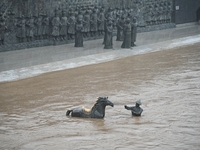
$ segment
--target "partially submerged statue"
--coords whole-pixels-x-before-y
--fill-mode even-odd
[[[136,100],[136,105],[134,106],[129,106],[125,105],[124,107],[126,108],[124,109],[131,110],[133,116],[141,116],[141,115],[143,111],[143,109],[139,106],[142,104],[140,100],[138,100],[137,102]]]
[[[105,114],[105,109],[107,105],[112,106],[113,108],[114,104],[115,103],[112,103],[109,99],[108,101],[108,97],[98,97],[97,101],[96,102],[92,108],[90,109],[88,109],[84,107],[79,107],[71,109],[66,112],[66,116],[69,116],[71,112],[71,116],[74,117],[92,118],[104,118]]]

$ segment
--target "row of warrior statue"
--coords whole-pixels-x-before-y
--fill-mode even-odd
[[[124,19],[128,16],[132,16],[131,12],[125,9],[119,13],[118,14],[114,14],[114,9],[110,8],[106,10],[102,7],[93,7],[95,8],[87,9],[78,9],[80,10],[76,11],[73,9],[69,9],[69,11],[64,10],[60,11],[56,9],[55,11],[54,18],[53,16],[51,20],[47,15],[43,14],[42,14],[37,17],[30,16],[26,20],[23,16],[18,19],[17,26],[17,33],[16,35],[19,41],[20,42],[24,42],[26,37],[28,42],[34,40],[38,40],[52,38],[56,41],[69,40],[73,40],[75,37],[76,29],[76,25],[78,22],[78,20],[81,20],[83,25],[82,31],[84,39],[85,38],[94,37],[98,36],[102,36],[104,33],[105,23],[109,18],[112,20],[114,29],[117,29],[117,25],[122,16]]]
[[[144,12],[143,12],[144,14],[146,25],[153,25],[160,24],[171,23],[171,17],[173,10],[173,6],[171,5],[173,5],[171,0],[152,0],[154,1],[149,1],[144,5],[146,6]]]
[[[117,32],[116,41],[123,41],[121,48],[130,48],[135,46],[136,37],[137,31],[137,24],[136,17],[130,15],[129,13],[121,15],[121,17],[115,23],[115,19],[113,17],[113,12],[111,8],[107,10],[106,17],[105,16],[103,23],[98,26],[96,26],[96,28],[101,29],[99,32],[100,36],[104,31],[104,40],[103,38],[104,49],[112,49],[113,47],[113,31],[115,27],[117,28]],[[79,13],[77,20],[77,22],[75,26],[75,47],[83,47],[83,42],[84,32],[82,32],[84,28],[84,23],[83,16],[80,14]],[[91,33],[92,37],[96,35],[96,30],[91,30],[94,28],[90,28]],[[93,17],[91,14],[92,21],[98,21],[98,19],[94,19],[97,17]],[[93,10],[93,14],[95,14],[96,10]],[[100,13],[102,11],[101,9]],[[101,28],[97,28],[99,27],[101,27]],[[85,34],[86,36],[88,35],[86,34]]]
[[[116,8],[114,9],[110,7],[106,9],[102,6],[97,6],[91,7],[84,7],[70,8],[67,12],[65,9],[63,10],[56,9],[53,17],[50,17],[46,14],[39,14],[38,16],[34,16],[30,15],[26,17],[22,15],[16,19],[18,20],[14,23],[16,31],[16,35],[17,41],[21,43],[24,42],[30,42],[34,40],[41,40],[53,38],[56,41],[62,41],[73,40],[75,37],[76,29],[76,25],[80,19],[83,26],[81,30],[82,34],[83,34],[83,38],[87,38],[91,37],[92,38],[98,36],[103,36],[106,26],[106,22],[112,21],[112,25],[113,29],[119,31],[123,30],[124,25],[126,22],[127,18],[131,18],[131,23],[134,17],[138,22],[139,26],[140,24],[141,16],[140,12],[139,7],[134,10],[134,8],[127,7],[122,9],[120,8]],[[148,4],[149,6],[149,17],[147,17],[145,25],[152,25],[157,24],[162,22],[166,23],[170,21],[168,13],[169,10],[166,7],[166,17],[161,17],[156,19],[155,10],[159,7],[152,2]],[[8,31],[6,27],[6,19],[3,17],[1,17],[0,22],[0,45],[4,44],[5,33]],[[170,7],[171,4],[166,1],[163,1],[162,6]]]

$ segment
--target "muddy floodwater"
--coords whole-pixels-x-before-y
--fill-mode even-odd
[[[129,57],[105,63],[87,66],[56,72],[44,74],[39,76],[13,82],[0,83],[0,149],[4,150],[8,149],[19,150],[54,150],[79,149],[83,150],[106,149],[112,149],[159,150],[200,150],[200,43],[190,46]],[[78,106],[92,107],[98,96],[107,96],[116,106],[106,108],[106,115],[104,119],[90,119],[74,118],[65,116],[67,109]],[[124,109],[124,105],[133,105],[138,98],[143,102],[141,106],[144,110],[141,117],[132,117],[130,111]]]

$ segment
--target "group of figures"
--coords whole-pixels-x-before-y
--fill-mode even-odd
[[[55,41],[62,41],[75,40],[75,46],[79,47],[83,46],[82,42],[84,38],[93,39],[104,36],[104,40],[105,48],[112,48],[112,41],[111,39],[113,31],[117,32],[117,41],[124,41],[123,48],[130,48],[130,42],[127,41],[131,39],[131,47],[134,46],[134,42],[136,37],[132,32],[136,32],[136,24],[141,27],[147,25],[153,25],[157,24],[170,22],[171,14],[171,1],[161,0],[163,2],[156,3],[153,1],[149,1],[149,3],[145,4],[139,2],[135,3],[134,7],[130,6],[124,7],[116,7],[114,8],[110,7],[106,9],[103,5],[78,5],[71,7],[60,9],[61,8],[55,9],[53,16],[51,15],[47,12],[48,13],[40,13],[36,16],[34,13],[26,14],[21,14],[17,17],[14,15],[12,23],[9,27],[12,26],[13,32],[16,36],[17,43],[30,42],[38,40],[52,39]],[[7,23],[11,22],[9,17],[1,16],[0,25],[0,29],[1,31],[0,36],[1,44],[4,44],[5,38],[5,34],[9,32]],[[141,20],[145,20],[146,17],[146,22],[144,25]],[[129,39],[125,41],[124,38]],[[128,42],[128,46],[127,46],[126,42]]]
[[[99,15],[96,13],[97,11],[94,7],[93,12],[90,16],[90,34],[91,36],[95,36],[96,34],[103,35],[104,32],[104,40],[103,38],[104,49],[112,49],[113,47],[113,39],[112,41],[113,36],[113,32],[116,28],[117,32],[117,36],[116,41],[123,41],[121,48],[130,48],[134,46],[135,46],[136,37],[137,31],[137,24],[136,17],[131,14],[131,11],[125,11],[121,13],[123,14],[118,14],[118,18],[115,18],[113,14],[113,10],[114,9],[110,8],[104,14],[104,8],[102,7],[99,12]],[[81,12],[79,12],[75,26],[75,47],[83,47],[83,37],[87,36],[88,35],[87,31],[86,34],[83,29],[84,29],[85,22],[84,17]]]
[[[114,107],[114,103],[112,101],[108,100],[108,97],[98,97],[96,102],[91,109],[85,108],[84,106],[82,107],[78,107],[67,110],[66,115],[67,116],[69,116],[71,114],[72,117],[76,117],[91,118],[104,118],[105,114],[105,110],[106,106],[109,106]],[[135,106],[129,106],[125,105],[124,108],[128,110],[131,110],[132,116],[141,116],[143,109],[139,106],[142,104],[140,100],[137,100]]]
[[[116,41],[123,41],[121,48],[130,48],[136,46],[135,44],[136,40],[137,30],[137,22],[135,17],[130,15],[130,14],[125,15],[127,16],[123,15],[122,15],[120,19],[118,20],[116,25],[117,27],[117,34]],[[113,22],[111,17],[106,23],[105,28],[105,32],[103,44],[105,45],[104,48],[105,49],[112,49],[113,47],[112,35],[113,31]]]
[[[155,0],[151,1],[148,1],[145,5],[143,12],[144,19],[147,26],[152,25],[157,25],[162,24],[171,23],[171,17],[173,10],[172,1],[168,0]]]

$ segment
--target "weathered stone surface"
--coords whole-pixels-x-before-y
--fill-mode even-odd
[[[84,16],[87,12],[92,17],[93,12],[97,13],[97,19],[99,21],[100,13],[104,12],[104,15],[106,19],[112,20],[113,24],[113,35],[115,36],[117,32],[117,23],[119,19],[122,15],[126,18],[136,17],[138,25],[137,32],[143,32],[171,28],[175,27],[175,24],[171,22],[172,6],[172,0],[156,0],[152,1],[142,0],[17,0],[1,0],[0,3],[0,16],[5,22],[6,28],[2,27],[1,29],[3,34],[1,39],[0,52],[12,50],[23,49],[27,48],[44,46],[65,44],[74,42],[74,37],[70,35],[65,36],[69,38],[63,41],[63,36],[60,30],[64,31],[61,20],[63,16],[63,12],[66,12],[66,16],[68,19],[68,24],[70,24],[69,18],[74,14],[75,16],[75,21],[79,17],[78,13],[81,12]],[[101,31],[95,31],[95,35],[92,30],[91,30],[84,34],[84,41],[95,39],[103,38],[102,32],[103,34],[102,28]],[[57,16],[58,18],[55,26],[55,23],[53,20]],[[70,30],[67,24],[66,26],[66,30]],[[58,34],[55,37],[55,30]],[[32,26],[30,22],[33,22]],[[3,26],[3,22],[1,26]],[[84,26],[84,19],[83,24]]]

